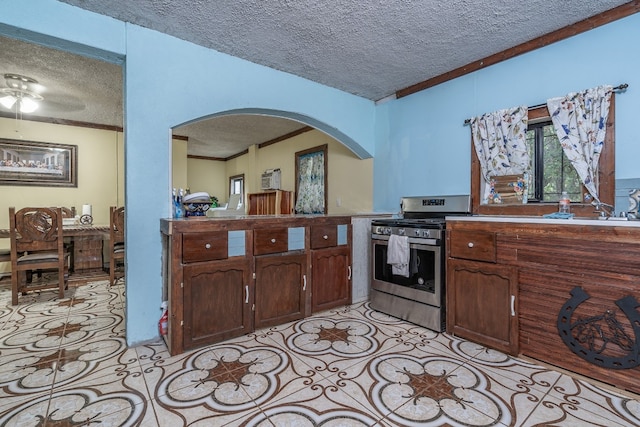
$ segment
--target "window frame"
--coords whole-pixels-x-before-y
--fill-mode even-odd
[[[229,195],[228,193],[229,198],[232,194],[239,194],[243,195],[244,191],[244,174],[237,174],[239,175],[230,176],[229,179],[229,185],[228,190],[229,188]],[[239,179],[243,180],[242,181],[242,189],[240,193],[233,193],[231,192],[233,187],[234,180],[238,180]]]
[[[479,215],[524,215],[539,216],[549,213],[556,212],[558,208],[557,203],[534,202],[525,204],[480,204],[482,179],[480,165],[471,137],[471,183],[472,213]],[[607,132],[605,137],[604,146],[599,158],[599,193],[601,202],[614,205],[615,201],[615,94],[612,94],[607,122]],[[598,215],[590,203],[571,203],[571,212],[577,216],[586,217],[594,217]],[[551,118],[546,105],[531,107],[528,112],[528,119],[533,122]]]

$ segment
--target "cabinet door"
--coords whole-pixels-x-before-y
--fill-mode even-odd
[[[252,331],[251,316],[251,310],[252,300],[251,295],[249,262],[243,258],[236,260],[228,260],[188,265],[183,267],[184,289],[184,311],[183,340],[185,349],[197,347],[218,342],[247,333]]]
[[[305,314],[305,298],[307,290],[306,264],[306,254],[287,254],[255,257],[255,328],[257,329],[276,325],[303,318]]]
[[[447,332],[517,356],[518,348],[517,286],[517,271],[515,267],[486,263],[449,259],[447,275]]]
[[[311,274],[312,280],[311,292],[312,308],[313,313],[324,310],[351,303],[351,280],[350,251],[348,247],[336,247],[332,248],[312,251],[312,270]]]

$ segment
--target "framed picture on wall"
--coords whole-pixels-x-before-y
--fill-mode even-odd
[[[300,214],[327,214],[328,171],[327,158],[328,144],[315,147],[295,153],[296,200],[295,209],[295,213]]]
[[[42,186],[77,187],[77,145],[72,145],[5,139],[0,139],[0,185]]]

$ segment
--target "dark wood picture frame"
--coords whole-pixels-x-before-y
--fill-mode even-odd
[[[77,163],[78,147],[74,145],[7,139],[0,138],[0,185],[39,186],[72,187],[77,187]]]
[[[322,154],[324,162],[324,214],[327,214],[328,210],[328,143],[323,145],[300,151],[295,153],[295,200],[297,201],[299,197],[300,165],[301,158],[307,155],[318,153]],[[295,210],[295,204],[293,210],[297,213],[300,213]]]

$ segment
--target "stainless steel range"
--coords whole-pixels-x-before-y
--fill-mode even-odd
[[[471,200],[469,195],[448,195],[450,196],[406,197],[401,199],[402,218],[376,220],[372,221],[372,252],[371,307],[377,310],[439,332],[445,330],[445,216],[460,215],[471,215]]]

